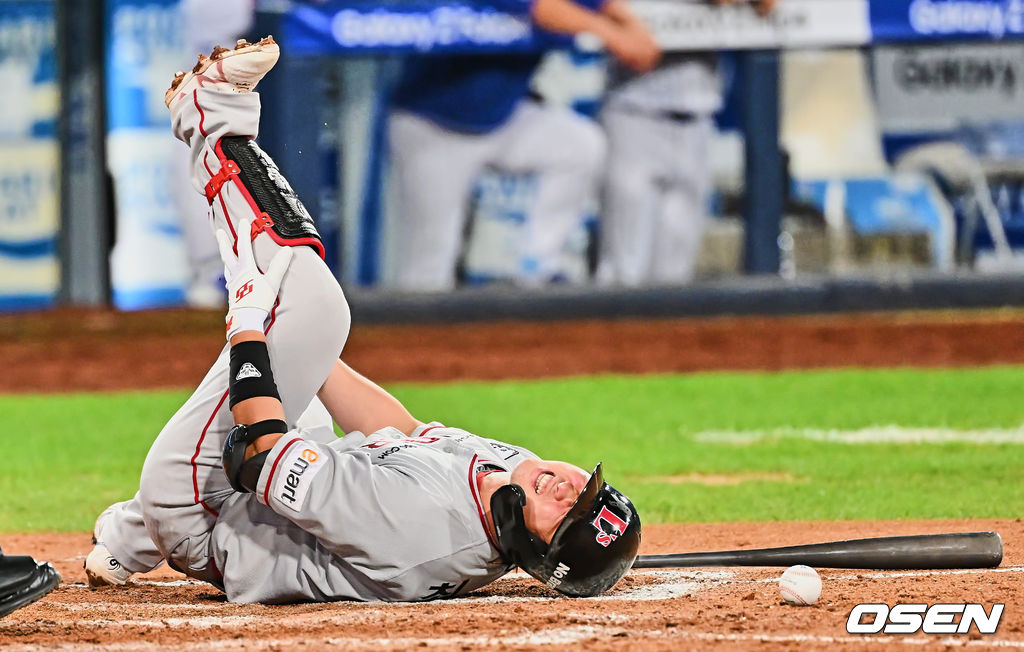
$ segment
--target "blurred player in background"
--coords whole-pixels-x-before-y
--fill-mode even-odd
[[[520,259],[526,261],[522,284],[537,286],[557,276],[559,254],[595,192],[605,158],[605,138],[595,124],[567,109],[546,106],[531,99],[530,82],[544,55],[539,53],[468,56],[451,55],[410,58],[396,89],[389,131],[392,164],[398,189],[399,212],[394,283],[402,289],[437,291],[454,289],[470,194],[477,176],[488,167],[519,173],[533,172],[538,176],[538,192],[525,226]],[[594,34],[623,65],[635,71],[650,70],[662,54],[647,29],[631,15],[624,0],[509,0],[523,10],[529,7],[533,21],[544,30],[564,34]]]
[[[209,221],[209,206],[202,195],[197,194],[191,185],[188,152],[176,146],[172,153],[171,168],[172,194],[177,204],[190,267],[190,277],[185,299],[189,306],[199,308],[215,308],[227,303],[222,278],[223,267]],[[216,44],[232,44],[252,27],[255,9],[253,0],[182,0],[181,4],[186,52],[210,52]]]
[[[712,189],[712,171],[709,161],[710,142],[714,132],[713,116],[722,106],[723,91],[715,53],[711,52],[668,53],[655,70],[640,75],[618,64],[612,68],[601,120],[607,135],[609,151],[605,175],[602,214],[602,242],[597,281],[608,285],[637,286],[652,283],[687,283],[693,278],[704,233],[709,196]],[[771,12],[776,0],[752,0],[759,14]],[[716,0],[716,5],[734,1]]]

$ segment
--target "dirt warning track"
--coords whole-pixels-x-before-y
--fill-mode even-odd
[[[550,322],[499,322],[458,325],[360,325],[357,320],[342,356],[348,364],[378,382],[552,377],[599,373],[685,372],[711,370],[771,370],[801,368],[904,366],[936,367],[1024,363],[1024,312],[1017,310],[779,317],[735,317],[646,320],[627,319]],[[0,317],[0,357],[7,373],[0,375],[0,392],[11,393],[196,387],[224,345],[222,312],[177,310],[124,313],[102,310],[64,310],[44,313]]]

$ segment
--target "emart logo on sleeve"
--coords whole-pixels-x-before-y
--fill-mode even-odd
[[[297,512],[302,510],[314,477],[326,466],[325,453],[320,447],[313,443],[297,439],[297,443],[289,447],[280,461],[273,481],[273,495],[285,506]]]

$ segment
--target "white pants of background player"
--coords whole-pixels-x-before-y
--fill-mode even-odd
[[[139,492],[132,501],[118,505],[101,529],[100,540],[128,572],[148,571],[165,558],[174,569],[219,585],[220,579],[209,552],[210,535],[221,503],[233,493],[221,465],[223,441],[234,422],[228,406],[228,350],[226,346],[200,385],[162,430],[148,453],[141,476]],[[334,440],[331,419],[315,396],[339,358],[350,327],[349,307],[335,277],[313,249],[303,246],[297,248],[279,292],[279,302],[268,321],[267,340],[277,385],[289,426],[310,424],[305,436],[320,441]],[[171,120],[176,136],[190,145],[192,191],[201,190],[222,165],[214,147],[223,136],[256,136],[261,104],[257,93],[237,93],[200,89],[175,105]],[[234,183],[228,180],[212,207],[214,227],[245,238],[244,225],[255,213]],[[252,240],[257,261],[264,269],[279,247],[265,231]]]
[[[629,112],[609,107],[603,112],[601,120],[608,138],[609,151],[606,171],[601,219],[601,252],[597,278],[600,283],[628,286],[636,286],[651,283],[685,283],[693,278],[705,229],[707,204],[712,185],[709,148],[714,126],[710,116],[702,116],[686,121]]]
[[[171,159],[171,186],[179,216],[190,267],[190,278],[186,296],[187,304],[194,307],[217,307],[225,304],[225,293],[221,278],[223,267],[210,225],[209,208],[204,197],[192,191],[188,150],[175,146]],[[183,60],[182,69],[187,70],[195,63],[194,54],[200,52],[210,53],[215,45],[230,47],[252,27],[254,11],[253,0],[183,0],[180,5],[185,29],[186,51],[191,60]]]
[[[605,140],[599,126],[567,109],[543,106],[533,101],[523,101],[505,124],[486,135],[455,132],[408,112],[396,111],[389,120],[390,155],[399,200],[394,272],[395,284],[401,289],[437,291],[454,289],[456,266],[460,254],[471,190],[480,174],[488,168],[517,173],[535,173],[538,178],[538,190],[523,231],[520,254],[525,277],[517,279],[527,285],[542,284],[558,273],[560,253],[595,195],[605,156]]]

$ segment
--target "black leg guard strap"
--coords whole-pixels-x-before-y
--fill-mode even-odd
[[[229,375],[229,407],[233,408],[238,403],[250,398],[264,396],[280,399],[274,378],[266,343],[258,341],[247,341],[233,345],[230,352]]]
[[[249,426],[237,424],[229,433],[225,441],[222,457],[222,465],[229,482],[234,490],[243,493],[255,491],[264,464],[270,451],[261,452],[246,460],[245,456],[246,448],[262,435],[287,432],[287,425],[282,420],[265,420]]]

